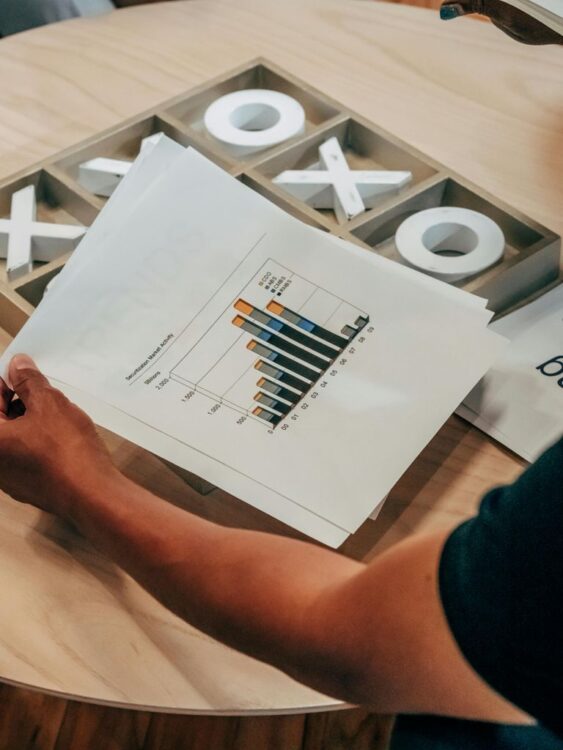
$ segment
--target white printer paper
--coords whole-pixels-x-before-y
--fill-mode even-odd
[[[124,178],[120,182],[101,213],[86,234],[65,265],[64,269],[53,281],[47,299],[53,300],[55,286],[58,292],[72,278],[75,271],[83,269],[84,265],[90,261],[101,262],[101,252],[105,242],[127,219],[147,190],[147,186],[154,185],[166,172],[174,162],[186,149],[171,139],[163,136],[155,143],[148,143],[141,151]],[[41,304],[46,306],[46,299]]]
[[[495,365],[464,401],[459,414],[525,458],[531,461],[563,434],[563,285],[560,285],[532,303],[506,316],[490,327],[512,342]]]
[[[81,249],[3,358],[3,367],[15,351],[29,352],[43,370],[102,425],[189,470],[298,529],[333,546],[339,545],[373,510],[494,359],[503,341],[485,328],[491,315],[469,295],[303,225],[189,149],[153,174],[158,175],[141,196],[132,174],[120,192],[137,189],[137,201],[117,220],[117,212],[110,213],[112,231],[106,231],[104,212],[94,225],[98,246]],[[158,167],[160,142],[145,159],[145,169]]]

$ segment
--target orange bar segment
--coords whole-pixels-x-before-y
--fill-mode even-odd
[[[283,312],[284,308],[284,307],[275,301],[270,301],[267,306],[267,309],[271,312],[275,314],[279,315]]]
[[[243,300],[239,299],[234,305],[235,309],[244,314],[249,315],[251,314],[254,308]]]

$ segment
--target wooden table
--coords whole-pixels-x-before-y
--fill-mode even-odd
[[[0,41],[0,179],[255,57],[264,56],[371,119],[559,233],[563,233],[563,131],[563,58],[558,49],[525,47],[510,41],[491,26],[464,19],[446,24],[428,10],[356,0],[193,0],[122,10],[106,16],[54,25]],[[235,653],[193,630],[161,607],[124,574],[56,520],[2,496],[0,500],[0,582],[4,600],[0,612],[0,678],[7,683],[101,704],[179,713],[244,715],[319,711],[336,706],[334,701],[298,685],[274,670]],[[457,418],[451,419],[397,484],[376,522],[367,522],[343,550],[365,560],[409,533],[455,524],[475,511],[481,493],[492,485],[513,479],[523,463]],[[252,524],[252,517],[220,497],[199,498],[161,462],[116,437],[106,435],[116,461],[130,476],[171,501],[226,523]],[[306,737],[302,716],[299,745],[291,730],[273,732],[270,747],[322,747]],[[240,747],[217,737],[200,747]]]

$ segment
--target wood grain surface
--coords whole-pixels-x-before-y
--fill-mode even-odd
[[[444,24],[429,10],[358,0],[192,0],[128,9],[94,19],[79,19],[0,40],[0,179],[30,168],[34,163],[261,54],[374,121],[559,233],[563,231],[561,172],[563,165],[563,59],[557,49],[524,47],[511,42],[490,25],[464,19]],[[0,497],[0,584],[4,593],[0,614],[0,677],[13,685],[0,688],[0,750],[118,748],[212,748],[218,750],[262,747],[299,750],[384,748],[390,721],[355,710],[292,716],[172,716],[120,709],[115,705],[158,708],[163,711],[266,713],[321,709],[334,703],[219,645],[179,622],[67,528],[34,510]],[[395,487],[377,521],[366,523],[343,550],[366,560],[407,534],[457,523],[473,512],[484,489],[515,477],[523,462],[458,419],[452,417]],[[112,435],[105,435],[117,462],[130,476],[177,504],[225,522],[251,524],[238,509],[227,516],[229,497],[200,497],[158,461]],[[96,706],[64,699],[68,696],[108,704]]]
[[[0,750],[386,750],[392,725],[391,717],[377,716],[358,709],[337,712],[306,715],[254,717],[219,717],[179,716],[133,711],[70,701],[36,692],[0,685]]]

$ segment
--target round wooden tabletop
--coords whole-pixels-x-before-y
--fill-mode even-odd
[[[377,123],[559,233],[563,233],[563,131],[563,58],[558,49],[523,47],[503,37],[493,26],[465,19],[443,24],[435,12],[360,0],[188,0],[122,10],[104,16],[61,23],[0,41],[0,179],[29,168],[32,164],[258,56],[263,56]],[[337,704],[270,668],[223,647],[171,615],[122,572],[54,518],[0,496],[0,584],[4,595],[0,613],[0,680],[89,701],[172,712],[229,714],[278,713],[326,709]],[[513,479],[523,463],[457,418],[451,418],[392,491],[377,521],[368,521],[345,546],[344,552],[366,559],[407,534],[456,523],[475,511],[481,493],[493,484]],[[119,465],[133,478],[175,503],[221,522],[253,525],[253,515],[219,491],[200,497],[159,460],[107,433],[106,438]]]

